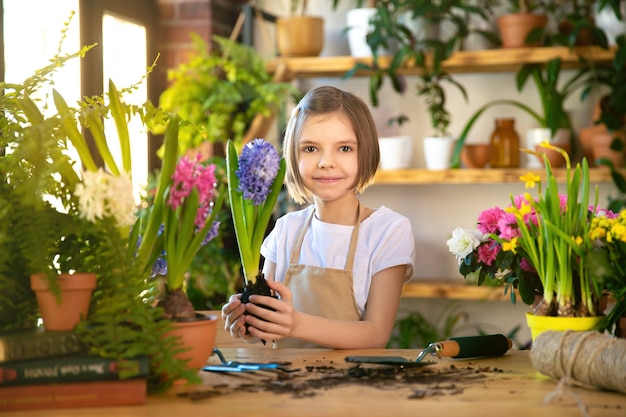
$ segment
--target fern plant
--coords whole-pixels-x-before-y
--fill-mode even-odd
[[[97,149],[109,173],[130,172],[130,156],[122,145],[123,162],[117,167],[107,152],[107,139],[103,126],[105,118],[114,119],[119,140],[128,139],[126,124],[132,114],[138,114],[147,126],[157,131],[169,117],[148,103],[142,106],[133,106],[122,102],[122,96],[136,86],[118,91],[111,82],[107,94],[83,99],[76,108],[69,107],[61,95],[50,89],[54,72],[69,60],[83,56],[92,46],[88,46],[73,54],[54,56],[50,64],[22,82],[14,84],[1,83],[0,108],[4,114],[0,121],[0,287],[0,331],[17,328],[33,328],[37,326],[38,312],[34,293],[30,290],[29,280],[31,273],[47,271],[54,287],[56,271],[78,271],[95,272],[98,278],[87,318],[74,330],[89,347],[90,353],[121,360],[139,355],[151,357],[150,387],[152,391],[168,387],[175,379],[200,380],[195,371],[186,369],[185,361],[174,357],[179,348],[176,340],[165,335],[171,328],[171,322],[163,319],[162,310],[153,306],[156,283],[147,279],[130,244],[129,229],[106,217],[94,223],[78,215],[79,205],[75,191],[87,171],[97,171],[83,131],[88,130],[99,145]],[[54,93],[56,110],[48,117],[43,105],[31,98],[47,88]],[[70,141],[78,151],[83,169],[76,169],[75,164],[68,156]],[[132,376],[130,369],[123,369],[120,375],[124,378]],[[129,215],[134,219],[132,207]]]

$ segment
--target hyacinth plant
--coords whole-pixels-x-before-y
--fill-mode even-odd
[[[164,157],[153,202],[147,215],[143,220],[145,228],[140,236],[140,230],[135,231],[138,242],[138,257],[143,263],[144,270],[151,269],[150,276],[165,276],[165,296],[160,299],[159,304],[163,308],[165,317],[172,319],[192,319],[196,317],[195,311],[184,289],[185,275],[200,247],[216,236],[220,224],[215,219],[223,204],[226,195],[225,184],[216,191],[215,164],[202,164],[198,156],[196,160],[183,156],[178,158],[178,137],[179,117],[173,114],[164,139]]]
[[[478,229],[474,231],[457,228],[448,242],[449,249],[459,260],[461,273],[465,276],[477,272],[479,286],[487,277],[506,283],[505,292],[511,289],[511,300],[516,301],[511,287],[518,288],[523,301],[531,305],[533,314],[553,316],[599,316],[598,304],[601,293],[601,283],[591,275],[586,264],[592,243],[588,233],[592,218],[612,216],[612,213],[597,208],[598,192],[596,188],[594,205],[589,205],[590,193],[588,164],[585,159],[572,170],[569,157],[565,151],[544,141],[540,146],[561,153],[566,161],[566,194],[559,194],[558,184],[546,155],[524,150],[544,159],[546,174],[546,186],[542,193],[540,178],[530,172],[521,178],[526,184],[526,188],[538,188],[536,199],[528,193],[511,197],[511,204],[503,210],[498,207],[483,211],[479,217]]]
[[[233,140],[227,143],[227,164],[228,188],[232,217],[243,269],[245,282],[242,302],[247,302],[249,295],[254,294],[272,295],[263,275],[259,270],[261,258],[260,250],[275,205],[283,183],[285,172],[285,163],[272,144],[262,139],[255,139],[244,146],[239,157]]]

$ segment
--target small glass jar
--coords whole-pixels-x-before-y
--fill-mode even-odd
[[[495,119],[495,129],[492,134],[490,140],[491,145],[490,168],[512,168],[519,167],[519,137],[514,128],[514,119],[510,118]]]

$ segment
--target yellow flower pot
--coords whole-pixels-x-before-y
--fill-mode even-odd
[[[604,318],[603,316],[587,317],[566,317],[544,316],[536,316],[527,311],[526,315],[527,323],[531,331],[531,335],[533,342],[538,335],[547,330],[560,331],[565,331],[569,330],[578,331],[582,331],[593,330],[600,322]]]

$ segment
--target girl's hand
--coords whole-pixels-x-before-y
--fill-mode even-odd
[[[250,296],[250,302],[244,306],[247,313],[245,316],[245,322],[249,324],[248,332],[258,338],[265,340],[279,340],[290,335],[297,325],[298,312],[293,308],[291,291],[282,283],[273,281],[268,281],[268,286],[280,297],[277,299],[272,297],[256,295]]]
[[[247,333],[245,326],[245,318],[244,314],[246,310],[245,306],[240,302],[241,294],[230,295],[229,302],[222,307],[221,313],[224,320],[224,329],[229,332],[232,337],[243,339],[247,341],[253,339],[252,335]]]

